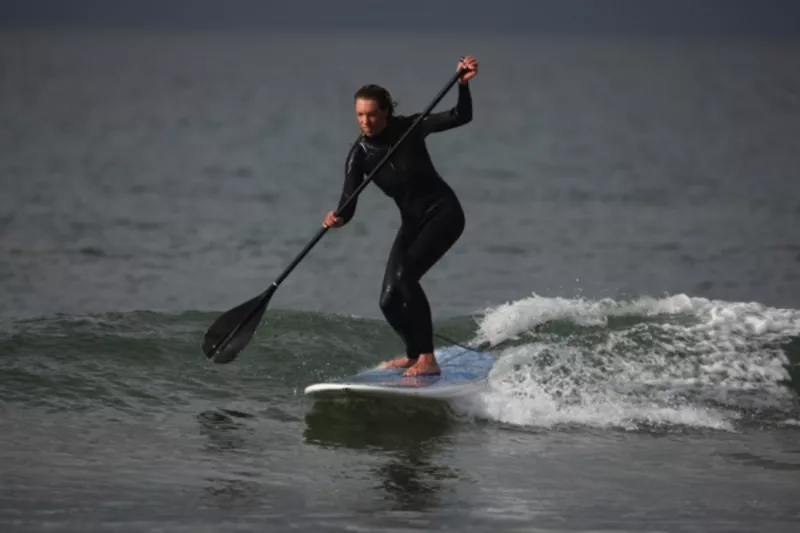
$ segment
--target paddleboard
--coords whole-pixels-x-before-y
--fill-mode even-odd
[[[308,397],[329,399],[355,397],[410,398],[408,397],[439,400],[448,400],[472,394],[481,390],[486,386],[489,373],[496,360],[495,356],[487,352],[468,349],[458,346],[449,346],[434,350],[442,374],[436,376],[425,376],[403,377],[404,369],[384,369],[374,368],[336,380],[309,385],[304,392]]]

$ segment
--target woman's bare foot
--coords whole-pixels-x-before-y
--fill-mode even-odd
[[[397,368],[407,368],[412,366],[415,361],[406,357],[399,358],[381,363],[378,368],[382,369]]]
[[[430,353],[425,354],[421,354],[417,360],[403,375],[406,376],[440,375],[441,371],[439,366],[435,358],[434,354]]]

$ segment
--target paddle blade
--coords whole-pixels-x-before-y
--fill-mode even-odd
[[[222,314],[211,326],[205,334],[202,348],[205,355],[215,363],[225,364],[234,360],[242,349],[247,345],[260,323],[272,295],[276,288],[273,284],[266,292]]]

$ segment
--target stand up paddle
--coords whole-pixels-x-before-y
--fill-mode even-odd
[[[202,347],[204,353],[212,362],[223,364],[233,361],[250,340],[258,327],[269,302],[279,286],[324,235],[328,228],[323,226],[299,254],[267,289],[257,296],[222,314],[207,330]],[[338,218],[344,209],[355,199],[387,161],[404,140],[433,109],[458,80],[468,69],[459,69],[446,85],[379,162],[374,169],[335,214]]]

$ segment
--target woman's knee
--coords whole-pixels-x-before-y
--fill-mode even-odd
[[[402,286],[404,282],[404,270],[402,266],[399,266],[384,280],[379,301],[379,306],[385,312],[391,312],[397,308],[402,307],[403,303],[403,295]]]

